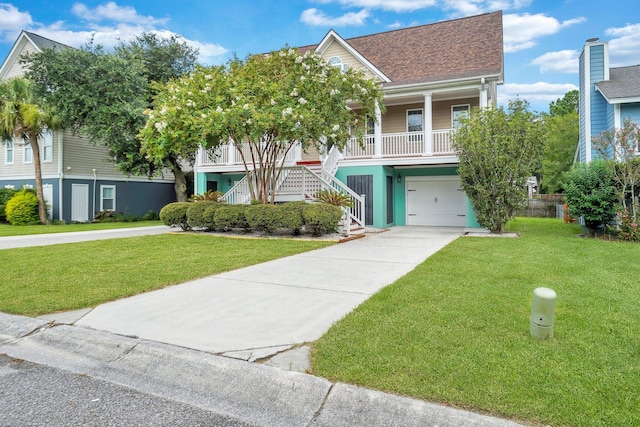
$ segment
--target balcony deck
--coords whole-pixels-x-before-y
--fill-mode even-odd
[[[348,140],[340,160],[341,164],[351,161],[360,161],[369,159],[373,161],[384,159],[384,163],[402,159],[406,162],[412,160],[418,162],[430,158],[436,161],[438,157],[456,157],[451,142],[452,129],[434,130],[430,134],[419,132],[383,133],[376,142],[375,135],[366,135],[359,140],[355,137]],[[238,171],[238,166],[243,166],[240,149],[246,158],[251,158],[248,146],[244,145],[239,148],[231,144],[224,144],[213,150],[199,150],[197,161],[197,169],[208,169],[212,172]],[[289,151],[283,165],[289,166],[294,165],[301,159],[301,150],[297,147]]]

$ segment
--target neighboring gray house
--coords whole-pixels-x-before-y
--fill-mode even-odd
[[[116,170],[113,163],[109,158],[106,147],[92,144],[88,139],[67,130],[46,133],[41,142],[41,154],[44,196],[50,207],[50,218],[78,222],[91,221],[95,213],[104,210],[114,210],[133,215],[142,215],[151,210],[158,212],[166,204],[175,200],[174,183],[173,175],[169,173],[162,177],[156,177],[151,180],[147,177],[133,177]],[[9,186],[18,189],[25,185],[30,186],[35,185],[35,175],[30,144],[26,145],[21,141],[13,140],[0,145],[0,188]],[[52,47],[69,48],[64,45],[23,30],[0,68],[0,79],[7,79],[25,74],[25,66],[19,62],[23,53],[39,52],[43,49]]]
[[[609,68],[609,47],[607,42],[603,42],[596,39],[588,39],[584,47],[579,60],[579,101],[580,133],[579,144],[576,157],[579,162],[589,163],[596,155],[591,138],[596,137],[603,131],[621,128],[624,120],[630,118],[635,124],[640,124],[640,65],[613,68]]]

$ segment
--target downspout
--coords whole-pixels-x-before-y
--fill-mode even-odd
[[[96,205],[96,187],[97,175],[95,167],[93,170],[94,179],[93,184],[93,191],[92,210],[92,216],[95,217],[96,211],[95,207]]]
[[[58,171],[59,177],[58,198],[59,220],[62,221],[63,219],[63,199],[64,201],[63,192],[63,184],[64,180],[63,163],[63,131],[57,131],[58,137]]]

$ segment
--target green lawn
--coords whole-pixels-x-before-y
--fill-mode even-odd
[[[286,239],[239,239],[206,235],[182,234],[164,234],[162,235],[115,239],[50,246],[0,250],[0,311],[31,316],[60,311],[91,307],[101,303],[182,282],[250,265],[327,246],[333,242]]]
[[[313,347],[313,373],[331,379],[514,419],[530,424],[585,426],[640,426],[640,244],[577,238],[580,228],[558,221],[519,218],[509,226],[522,234],[520,238],[460,238],[427,260],[410,273],[384,289],[333,326]],[[550,287],[558,293],[554,339],[536,342],[529,337],[529,317],[532,292],[538,286]]]
[[[55,233],[83,231],[99,230],[121,228],[128,228],[150,226],[157,226],[162,225],[161,221],[156,220],[154,221],[116,222],[94,223],[85,223],[54,225],[38,225],[14,226],[4,223],[0,223],[0,237],[5,236],[12,236]]]

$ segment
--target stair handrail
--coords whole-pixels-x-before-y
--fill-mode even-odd
[[[332,175],[323,170],[321,177],[307,167],[303,165],[298,167],[304,168],[306,174],[316,177],[321,182],[321,188],[345,193],[351,197],[351,206],[344,209],[347,223],[346,230],[350,230],[350,223],[355,222],[360,228],[365,228],[365,199],[364,195],[360,195],[344,184]]]
[[[339,161],[343,156],[340,150],[334,145],[330,149],[328,154],[322,163],[322,171],[334,175],[337,170],[337,166]]]

